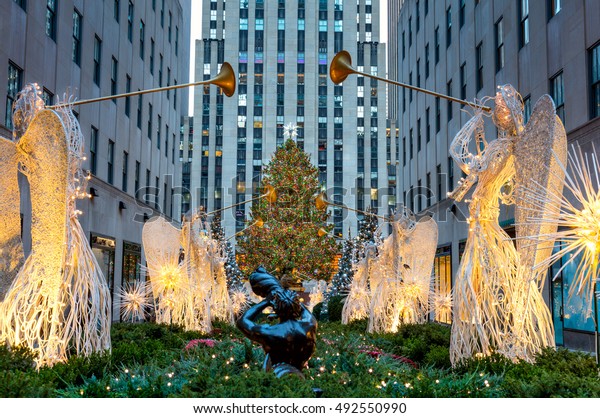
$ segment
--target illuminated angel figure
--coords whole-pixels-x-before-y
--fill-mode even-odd
[[[354,278],[351,284],[349,292],[344,304],[342,312],[342,324],[348,324],[353,321],[369,317],[370,303],[371,296],[369,286],[369,281],[371,265],[372,261],[375,257],[376,250],[375,245],[368,245],[365,249],[365,256],[356,264],[355,269]]]
[[[417,221],[411,211],[404,207],[395,214],[392,224],[392,234],[386,238],[372,269],[371,285],[373,289],[368,330],[370,332],[396,332],[401,324],[426,322],[429,309],[429,298],[431,287],[431,276],[437,243],[438,231],[436,222],[431,217],[425,217]]]
[[[450,353],[453,364],[474,355],[487,355],[496,350],[511,358],[519,358],[532,361],[534,355],[544,347],[554,345],[550,313],[540,293],[546,273],[537,267],[535,260],[545,256],[548,244],[529,239],[535,232],[535,227],[524,222],[525,212],[550,211],[551,207],[533,208],[518,207],[516,213],[517,247],[498,223],[500,201],[509,204],[523,201],[523,187],[531,180],[556,188],[554,176],[542,168],[552,159],[553,149],[559,156],[565,145],[564,129],[556,117],[553,102],[549,96],[543,96],[537,103],[528,126],[523,127],[523,103],[520,96],[510,85],[500,87],[495,99],[494,121],[499,131],[499,138],[487,143],[484,137],[483,111],[479,109],[454,138],[450,148],[452,157],[467,176],[449,196],[460,202],[471,187],[477,182],[469,206],[469,235],[456,279],[453,294],[454,306]],[[469,146],[474,135],[476,154],[469,152]],[[547,230],[552,225],[537,225]]]
[[[88,196],[85,191],[87,178],[81,170],[84,140],[79,124],[68,103],[56,111],[44,109],[39,87],[31,84],[19,94],[14,113],[15,136],[13,145],[3,139],[2,153],[11,148],[12,160],[29,180],[31,204],[31,228],[32,250],[13,281],[0,307],[0,336],[11,345],[26,344],[36,355],[37,366],[50,365],[66,360],[70,352],[85,355],[110,349],[110,293],[105,279],[78,220],[77,199]],[[0,194],[0,208],[19,203],[18,191],[9,189]]]

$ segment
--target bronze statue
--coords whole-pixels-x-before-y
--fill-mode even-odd
[[[300,371],[304,368],[315,350],[316,341],[317,321],[310,311],[300,302],[296,292],[283,288],[279,281],[261,266],[250,277],[250,283],[254,292],[265,299],[247,310],[237,322],[237,327],[250,339],[261,344],[266,354],[264,366],[266,371],[273,369],[278,377],[291,372],[303,376]],[[267,307],[272,307],[280,322],[273,324],[255,322]]]

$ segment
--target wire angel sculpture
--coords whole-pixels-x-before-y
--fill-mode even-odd
[[[11,345],[27,344],[36,355],[36,366],[51,365],[66,360],[70,352],[87,355],[110,348],[111,301],[108,286],[78,219],[80,212],[76,206],[76,200],[88,196],[85,191],[87,178],[81,169],[84,141],[79,124],[68,103],[70,98],[57,111],[44,110],[39,87],[30,84],[19,95],[14,107],[14,143],[2,139],[2,161],[9,162],[8,176],[13,176],[15,164],[19,163],[19,169],[29,180],[32,212],[31,230],[32,250],[12,282],[0,306],[0,335]],[[11,208],[10,204],[18,206],[19,197],[12,185],[0,193],[0,208]],[[14,231],[9,227],[9,234],[2,238],[15,245],[6,247],[17,256],[9,265],[18,264],[20,255],[12,235]],[[15,215],[8,209],[6,219]]]
[[[354,276],[342,310],[342,324],[348,324],[353,321],[363,319],[369,317],[371,294],[370,285],[369,281],[371,276],[371,265],[376,256],[376,249],[375,245],[368,245],[365,249],[365,254],[363,258],[354,264]]]
[[[392,234],[385,239],[377,259],[372,269],[372,276],[377,279],[371,282],[374,286],[371,300],[368,332],[396,332],[401,324],[426,322],[429,309],[429,299],[431,291],[431,276],[437,243],[438,235],[437,223],[430,217],[425,217],[417,221],[410,210],[404,207],[395,214],[392,223]]]
[[[500,136],[489,143],[485,141],[483,111],[476,109],[475,114],[458,133],[451,144],[450,153],[466,176],[448,196],[460,202],[475,184],[469,207],[469,234],[456,278],[453,293],[454,308],[450,350],[451,362],[455,364],[474,355],[489,355],[495,350],[510,358],[533,361],[535,354],[544,347],[555,345],[550,313],[541,294],[546,272],[536,261],[548,256],[553,246],[532,237],[543,231],[556,230],[556,225],[545,223],[533,224],[525,221],[528,217],[557,211],[552,205],[533,206],[525,203],[526,186],[535,182],[558,194],[562,191],[559,173],[554,169],[566,157],[566,136],[561,122],[557,117],[552,99],[546,95],[539,99],[527,125],[523,126],[523,101],[511,85],[500,86],[495,99],[494,121]],[[516,247],[498,222],[500,203],[509,204],[517,203],[516,214]],[[476,152],[468,151],[474,136]]]
[[[311,279],[303,281],[303,286],[305,290],[309,293],[309,302],[307,307],[312,313],[315,306],[319,303],[323,302],[325,294],[327,290],[327,281]]]

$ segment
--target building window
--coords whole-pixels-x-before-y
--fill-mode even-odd
[[[406,53],[406,40],[405,33],[403,30],[402,37],[402,58],[405,59]]]
[[[591,114],[593,118],[600,116],[600,44],[598,44],[590,50],[590,54],[591,76],[591,107],[592,109]]]
[[[46,17],[46,33],[48,37],[55,41],[56,37],[57,27],[56,29],[57,21],[57,4],[58,0],[47,0]]]
[[[436,133],[439,133],[441,128],[441,109],[440,98],[436,96],[435,101],[436,121]]]
[[[460,75],[461,93],[460,97],[462,100],[466,100],[466,91],[467,87],[466,74],[466,62],[460,66]],[[464,104],[460,105],[464,107]]]
[[[100,85],[100,78],[101,58],[101,54],[102,42],[96,34],[94,42],[94,56],[93,79],[94,83],[98,86]]]
[[[128,154],[125,150],[123,153],[123,158],[122,179],[122,188],[123,192],[127,192],[128,186]]]
[[[137,200],[138,198],[138,194],[140,186],[140,171],[141,165],[139,161],[135,161],[135,170],[134,177],[135,175],[134,184],[134,195]]]
[[[431,181],[431,172],[427,172],[426,177],[426,191],[425,189],[426,197],[426,204],[429,208],[432,204],[432,197],[433,193],[431,189],[432,186]]]
[[[120,19],[120,0],[114,0],[113,7],[113,14],[114,18],[118,23]]]
[[[148,139],[152,140],[152,134],[151,136],[152,130],[152,126],[153,110],[153,106],[150,102],[148,105],[148,114],[147,131],[147,135]]]
[[[141,130],[142,120],[142,114],[143,98],[141,94],[139,94],[138,97],[137,117],[137,128]],[[138,91],[139,93],[139,88]]]
[[[520,23],[519,38],[519,42],[521,49],[525,45],[529,43],[529,0],[520,0]]]
[[[523,115],[525,124],[528,122],[531,115],[531,100],[530,96],[528,96],[523,99],[524,106],[524,110]]]
[[[562,7],[562,1],[560,0],[548,0],[549,19],[550,18],[551,18],[555,16],[555,15],[559,13]]]
[[[421,120],[419,117],[417,120],[417,150],[418,152],[421,151],[422,146],[421,142],[422,138],[421,131]]]
[[[497,72],[504,67],[504,38],[503,21],[502,17],[495,23],[495,33],[496,55],[496,70]]]
[[[411,128],[409,132],[409,157],[412,161],[413,158],[413,156],[414,140],[413,129]]]
[[[439,25],[435,30],[434,37],[435,43],[434,50],[435,60],[435,64],[438,64],[440,56],[440,51],[439,32]]]
[[[130,98],[128,95],[125,99],[125,114],[128,118],[130,115]],[[128,73],[126,76],[126,93],[130,93],[131,91],[131,77]]]
[[[52,105],[54,100],[54,94],[47,89],[45,88],[43,88],[42,95],[42,99],[45,105],[48,106]]]
[[[451,287],[452,271],[452,260],[451,245],[441,247],[436,250],[434,265],[434,290],[436,295],[444,296],[450,299],[452,291]],[[451,310],[440,310],[435,312],[435,322],[450,324],[452,319]]]
[[[13,109],[13,105],[17,97],[17,95],[22,88],[23,71],[13,63],[9,61],[8,72],[8,83],[6,104],[5,125],[9,130],[13,130],[12,117]]]
[[[449,100],[447,102],[447,120],[449,121],[452,119],[453,115],[453,102]],[[447,95],[451,97],[452,97],[452,80],[447,81]]]
[[[462,28],[464,25],[465,21],[465,17],[466,1],[464,0],[460,0],[459,19],[459,28]]]
[[[146,172],[146,179],[145,185],[146,183],[144,194],[143,193],[145,203],[148,204],[149,204],[150,192],[150,183],[151,173],[149,169],[147,169]]]
[[[129,0],[128,9],[128,26],[127,30],[128,38],[129,42],[132,42],[133,28],[134,11],[134,7],[133,3]]]
[[[91,174],[96,175],[97,173],[97,151],[98,133],[98,129],[93,126],[91,127],[90,142],[90,170]]]
[[[118,68],[118,63],[117,59],[113,56],[112,58],[111,69],[111,95],[116,95],[117,93]],[[116,103],[116,99],[113,98],[112,101]]]
[[[76,65],[80,66],[81,62],[81,31],[82,15],[76,10],[74,10],[73,15],[73,39],[72,60]]]
[[[426,142],[429,143],[431,138],[430,119],[430,111],[429,106],[426,110]]]
[[[429,44],[428,42],[425,46],[425,74],[426,80],[429,76],[430,71],[429,66]]]
[[[452,26],[451,11],[451,7],[447,7],[449,8],[446,11],[446,45],[448,48],[451,44],[452,40]]]
[[[164,14],[165,8],[165,0],[161,0],[161,5],[160,18],[160,22],[161,28],[164,28],[164,18],[165,12]]]
[[[153,75],[154,73],[154,64],[155,42],[153,38],[151,38],[150,58],[149,66],[150,74]]]
[[[139,47],[140,49],[139,54],[141,59],[144,60],[144,48],[145,28],[145,23],[142,21],[140,21],[140,36]]]
[[[451,192],[454,188],[454,161],[452,157],[448,157],[448,174],[447,172],[448,178],[448,189],[447,187],[448,192]]]
[[[554,101],[556,108],[556,113],[565,125],[564,95],[563,75],[562,71],[550,79],[551,89],[551,95]]]
[[[178,53],[178,47],[179,43],[178,42],[179,34],[179,30],[178,26],[176,26],[175,31],[175,54],[177,57]]]
[[[170,43],[172,39],[171,40],[172,28],[172,14],[173,13],[169,12],[168,30],[168,42]]]
[[[477,92],[481,90],[483,87],[483,67],[482,42],[481,42],[477,45],[476,50],[476,64],[477,68],[476,79],[476,88]]]
[[[160,149],[161,145],[161,131],[162,119],[161,115],[158,115],[157,120],[157,140],[156,145],[157,143],[157,149]]]
[[[408,37],[409,43],[408,41],[409,47],[412,46],[412,19],[413,18],[409,17],[408,24]]]
[[[114,180],[114,145],[115,145],[114,141],[113,141],[109,139],[108,145],[107,166],[108,171],[107,172],[107,182],[112,185]]]
[[[436,165],[437,185],[437,202],[441,202],[443,198],[442,193],[443,178],[442,177],[441,164]]]
[[[16,4],[20,6],[25,12],[26,10],[26,0],[14,0]]]

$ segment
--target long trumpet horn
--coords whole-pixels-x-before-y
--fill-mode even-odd
[[[473,107],[481,108],[483,110],[487,112],[492,112],[490,107],[456,98],[429,90],[407,84],[392,80],[387,79],[355,70],[352,66],[352,61],[351,56],[348,51],[342,50],[335,55],[330,64],[330,78],[336,85],[342,82],[351,74],[355,74],[371,78],[401,87],[406,88],[434,96],[443,99],[456,102]]]
[[[358,213],[366,215],[372,215],[385,221],[390,220],[384,216],[373,213],[352,208],[343,205],[328,201],[326,196],[324,192],[314,195],[315,203],[315,207],[319,210],[323,210],[330,206],[338,207],[344,209]]]
[[[224,94],[230,98],[234,93],[236,88],[236,80],[234,71],[232,67],[228,62],[224,62],[221,66],[221,70],[214,78],[207,80],[191,83],[175,85],[125,93],[114,95],[76,101],[71,103],[63,103],[45,107],[48,109],[54,109],[67,106],[73,106],[94,103],[109,100],[165,91],[185,88],[208,84],[212,84],[222,89]]]

